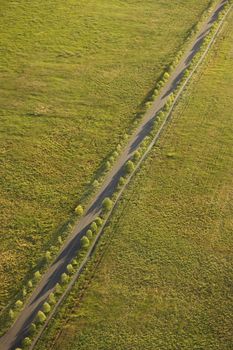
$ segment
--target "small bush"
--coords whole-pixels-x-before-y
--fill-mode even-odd
[[[108,160],[105,164],[105,170],[107,171],[111,168],[111,164]]]
[[[9,311],[9,315],[10,319],[14,319],[14,317],[15,315],[13,310],[11,308]]]
[[[30,346],[32,342],[30,338],[28,337],[24,338],[24,340],[22,342],[23,347],[29,347]]]
[[[170,107],[170,106],[169,102],[167,102],[164,107],[164,109],[167,113],[169,111]]]
[[[51,253],[57,253],[58,249],[57,246],[51,245],[53,246],[50,246]]]
[[[37,271],[34,273],[34,277],[37,282],[41,277],[41,275],[39,271]]]
[[[175,158],[176,157],[176,153],[174,152],[168,152],[166,156],[168,157],[166,158]]]
[[[147,101],[145,105],[148,110],[151,106],[152,104],[149,100],[148,103]]]
[[[43,311],[38,311],[37,316],[38,322],[40,323],[44,323],[45,322],[47,317],[46,316]]]
[[[65,273],[66,272],[62,273],[61,277],[61,281],[63,284],[67,283],[69,279],[67,274]]]
[[[120,177],[119,181],[119,185],[120,187],[124,185],[126,181],[127,180],[123,177]]]
[[[139,151],[135,151],[133,156],[133,160],[136,161],[138,161],[141,155]]]
[[[165,116],[164,112],[160,111],[162,112],[160,112],[157,114],[157,118],[161,119]]]
[[[80,205],[78,205],[75,209],[75,213],[79,216],[83,215],[84,210],[82,206]]]
[[[94,188],[96,188],[100,185],[99,184],[98,180],[94,180],[93,185]]]
[[[48,299],[50,305],[51,304],[52,305],[56,304],[56,300],[55,296],[53,292],[51,292]]]
[[[45,256],[46,261],[48,262],[52,259],[50,251],[46,251]]]
[[[78,264],[77,260],[75,258],[73,259],[72,260],[72,264],[73,266],[77,266]]]
[[[110,163],[112,163],[116,160],[115,159],[112,155],[109,159]]]
[[[25,287],[23,287],[22,292],[23,297],[26,297],[27,293],[27,291]]]
[[[111,199],[107,197],[103,200],[102,205],[102,207],[105,212],[110,211],[113,205],[113,203]]]
[[[67,270],[69,274],[75,273],[74,272],[75,270],[74,269],[72,265],[73,264],[68,264],[67,266]]]
[[[50,312],[51,311],[51,307],[49,303],[47,302],[46,301],[43,305],[43,312],[46,314]]]
[[[90,225],[92,232],[96,232],[98,229],[96,222],[92,222],[91,227]]]
[[[55,287],[55,293],[57,294],[61,294],[62,293],[62,289],[60,284],[58,282]]]
[[[29,288],[32,288],[33,286],[33,284],[31,280],[29,280],[27,284]]]
[[[165,72],[163,77],[166,81],[170,76],[168,72]]]
[[[16,309],[21,309],[23,305],[23,302],[21,300],[17,300],[15,304],[15,306],[18,308]]]
[[[117,153],[119,152],[115,151],[113,153],[113,157],[116,158],[117,158],[119,154]]]
[[[120,152],[121,150],[121,145],[119,143],[116,148],[117,152]]]
[[[92,239],[93,235],[92,231],[89,229],[88,231],[87,229],[86,236],[89,240]]]
[[[99,217],[98,216],[95,220],[95,221],[98,226],[101,226],[103,224],[103,220]]]
[[[133,162],[130,160],[126,163],[125,168],[127,174],[128,174],[132,173],[135,167]]]
[[[62,237],[60,235],[58,238],[58,242],[61,246],[63,242],[62,240]]]
[[[30,328],[29,326],[29,331],[32,336],[36,331],[36,324],[35,323],[31,323]]]
[[[90,244],[90,243],[89,239],[85,236],[84,235],[81,239],[81,245],[83,248],[87,248]]]

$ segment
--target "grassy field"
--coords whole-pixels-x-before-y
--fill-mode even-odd
[[[165,1],[108,0],[72,1],[74,0],[10,1],[2,0],[0,6],[1,51],[0,78],[1,153],[0,176],[1,233],[0,260],[0,312],[21,288],[24,276],[30,276],[30,272],[44,252],[56,241],[60,229],[69,218],[75,206],[102,164],[131,125],[134,117],[140,110],[140,106],[167,64],[172,60],[176,52],[183,44],[193,24],[197,22],[208,4],[209,0],[174,0],[172,6]]]
[[[233,29],[231,25],[233,18],[232,12],[205,65],[197,75],[174,113],[174,118],[158,145],[135,178],[115,212],[105,234],[110,242],[79,307],[78,289],[74,290],[55,320],[51,324],[44,338],[38,345],[37,349],[96,350],[129,350],[133,349],[144,350],[228,350],[233,349],[232,317],[233,307],[232,283],[233,279],[233,240],[232,233],[233,195],[232,191],[233,179],[232,173],[233,165],[232,151],[233,141],[233,117],[232,113],[233,83],[232,61],[233,57]]]

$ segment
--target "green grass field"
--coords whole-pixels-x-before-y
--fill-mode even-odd
[[[232,282],[233,278],[233,240],[232,233],[233,195],[232,191],[233,179],[232,173],[233,117],[232,113],[233,85],[232,61],[233,57],[233,29],[231,25],[233,17],[232,11],[222,32],[204,65],[193,80],[174,113],[174,118],[155,149],[135,178],[117,208],[105,233],[108,238],[108,245],[103,258],[79,306],[79,293],[77,287],[73,292],[36,349],[97,350],[143,350],[233,350],[232,316],[233,308]]]
[[[172,6],[165,1],[108,0],[10,1],[2,0],[0,6],[1,54],[0,73],[1,158],[0,171],[1,238],[0,255],[0,313],[10,301],[14,301],[14,296],[22,287],[24,276],[31,276],[30,272],[51,245],[56,242],[61,228],[69,219],[73,210],[103,162],[130,127],[135,116],[140,110],[140,106],[166,66],[170,62],[184,42],[191,28],[199,19],[210,0],[185,0],[173,1]]]

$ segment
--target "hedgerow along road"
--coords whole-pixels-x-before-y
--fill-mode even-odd
[[[218,16],[228,2],[227,0],[221,0],[218,4],[203,25],[201,29],[195,37],[173,72],[159,95],[153,103],[150,109],[146,112],[139,125],[131,137],[126,147],[125,147],[112,168],[106,176],[104,181],[99,190],[92,200],[88,207],[62,248],[54,262],[49,267],[30,297],[25,306],[12,326],[0,340],[0,350],[12,350],[19,346],[23,338],[27,336],[30,325],[36,317],[38,311],[42,309],[43,304],[55,287],[56,283],[60,282],[61,274],[66,271],[67,266],[77,254],[81,245],[80,240],[86,232],[90,225],[100,213],[102,208],[102,201],[107,197],[111,197],[115,190],[121,176],[124,175],[124,168],[127,161],[131,159],[134,153],[139,147],[141,143],[150,132],[154,122],[156,114],[162,109],[179,84],[183,76],[185,71],[189,66],[193,58],[199,51],[205,38],[218,18]]]

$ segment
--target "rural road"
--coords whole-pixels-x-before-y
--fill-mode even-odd
[[[89,225],[99,214],[101,210],[102,202],[105,197],[111,197],[115,190],[119,180],[124,172],[124,165],[132,156],[146,136],[149,134],[154,122],[155,115],[166,103],[171,93],[175,90],[183,76],[184,72],[189,66],[192,59],[199,50],[205,37],[208,33],[210,29],[217,19],[219,14],[228,0],[221,0],[204,24],[199,32],[194,39],[181,59],[180,62],[173,72],[156,100],[152,104],[151,108],[145,114],[139,126],[131,137],[127,146],[123,149],[122,153],[115,162],[113,167],[108,173],[101,187],[88,207],[82,218],[81,218],[59,253],[57,258],[49,268],[44,275],[17,319],[13,325],[4,336],[0,338],[0,350],[11,350],[16,348],[27,334],[29,326],[36,316],[39,309],[41,309],[44,302],[52,291],[56,284],[60,279],[61,274],[66,271],[66,267],[77,254],[77,252],[80,247],[80,239],[85,233]]]

